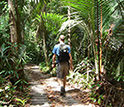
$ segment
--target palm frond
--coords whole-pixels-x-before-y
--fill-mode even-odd
[[[44,25],[45,25],[47,30],[50,31],[55,31],[57,34],[58,30],[59,29],[60,29],[62,23],[66,21],[67,19],[63,17],[65,16],[61,15],[60,15],[52,13],[44,13],[46,12],[42,13],[41,11],[41,17],[40,15],[37,15],[36,19],[41,23],[42,22],[41,18],[42,16],[43,22],[44,20]]]

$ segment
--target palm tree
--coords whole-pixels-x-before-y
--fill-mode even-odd
[[[57,14],[53,13],[49,13],[46,11],[47,7],[47,2],[48,4],[47,0],[46,2],[40,4],[42,8],[42,10],[40,14],[41,15],[37,14],[37,16],[35,18],[37,19],[39,24],[37,28],[36,37],[38,40],[40,37],[41,34],[42,36],[43,44],[43,48],[46,64],[48,67],[48,60],[47,56],[48,54],[46,46],[47,47],[48,47],[46,43],[46,38],[51,38],[47,36],[49,35],[47,34],[51,33],[52,34],[53,32],[53,35],[57,35],[59,27],[61,26],[62,22],[63,22],[67,19],[62,17],[64,16]]]
[[[97,62],[98,62],[95,45],[96,36],[94,35],[96,35],[95,32],[95,26],[94,17],[95,19],[94,11],[95,7],[94,9],[95,5],[94,7],[94,1],[92,0],[88,0],[84,1],[80,0],[72,0],[72,2],[69,2],[69,0],[62,0],[67,2],[66,3],[69,3],[67,4],[66,5],[70,4],[69,5],[76,10],[74,12],[76,11],[76,14],[72,13],[73,17],[76,17],[74,18],[73,18],[72,22],[70,22],[72,27],[78,26],[79,28],[83,30],[84,34],[84,38],[81,40],[83,40],[82,42],[88,38],[90,42],[91,45],[92,43],[92,47],[94,54],[95,63],[96,67],[96,72],[98,76],[98,68],[97,64],[98,66]],[[90,51],[89,48],[88,50]]]
[[[123,16],[123,12],[122,10],[124,9],[123,6],[124,1],[118,0],[111,1],[107,0],[96,0],[98,1],[88,0],[83,1],[81,0],[72,0],[70,3],[69,0],[63,0],[61,1],[66,1],[67,6],[68,4],[72,7],[75,8],[78,13],[77,15],[76,13],[76,18],[78,15],[78,19],[75,18],[74,20],[78,22],[80,21],[80,23],[78,24],[75,24],[75,26],[79,26],[80,24],[80,28],[85,31],[85,33],[90,40],[91,45],[94,52],[94,57],[96,69],[96,73],[100,78],[100,72],[103,72],[101,71],[102,63],[102,56],[106,57],[103,55],[102,54],[102,49],[104,52],[104,40],[106,40],[102,38],[107,38],[105,37],[107,36],[102,34],[105,33],[107,28],[108,28],[109,24],[113,21],[115,21],[114,25],[115,24],[116,25],[115,28],[116,28],[118,22],[121,22],[114,19],[116,18],[112,16],[115,15],[115,14],[120,16],[119,20],[122,20]],[[95,40],[98,40],[98,46],[96,45],[95,44]],[[97,30],[97,34],[95,33]],[[96,48],[97,46],[98,48],[98,49]],[[72,26],[74,27],[73,24]],[[101,33],[101,37],[100,35]],[[84,27],[85,26],[87,27]],[[92,50],[91,51],[92,53]]]

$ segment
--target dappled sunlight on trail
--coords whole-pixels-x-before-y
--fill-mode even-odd
[[[45,74],[40,71],[38,66],[34,65],[29,66],[29,65],[25,67],[27,75],[29,76],[29,83],[31,84],[30,91],[31,98],[30,103],[30,107],[95,107],[95,106],[89,103],[90,99],[88,99],[88,92],[86,91],[80,90],[81,87],[74,87],[72,83],[67,82],[66,92],[65,96],[60,96],[60,87],[57,81],[57,78],[55,77],[50,76],[50,74]]]

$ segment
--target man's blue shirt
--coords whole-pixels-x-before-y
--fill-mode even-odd
[[[60,44],[56,44],[53,49],[52,53],[57,55],[58,57],[59,53]],[[71,53],[70,46],[68,45],[67,44],[68,52]],[[57,61],[58,63],[58,60]]]

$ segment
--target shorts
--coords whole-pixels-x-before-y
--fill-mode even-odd
[[[57,74],[57,78],[60,78],[61,79],[68,75],[69,75],[69,63],[67,62],[59,62],[57,65],[57,72],[56,70]]]

